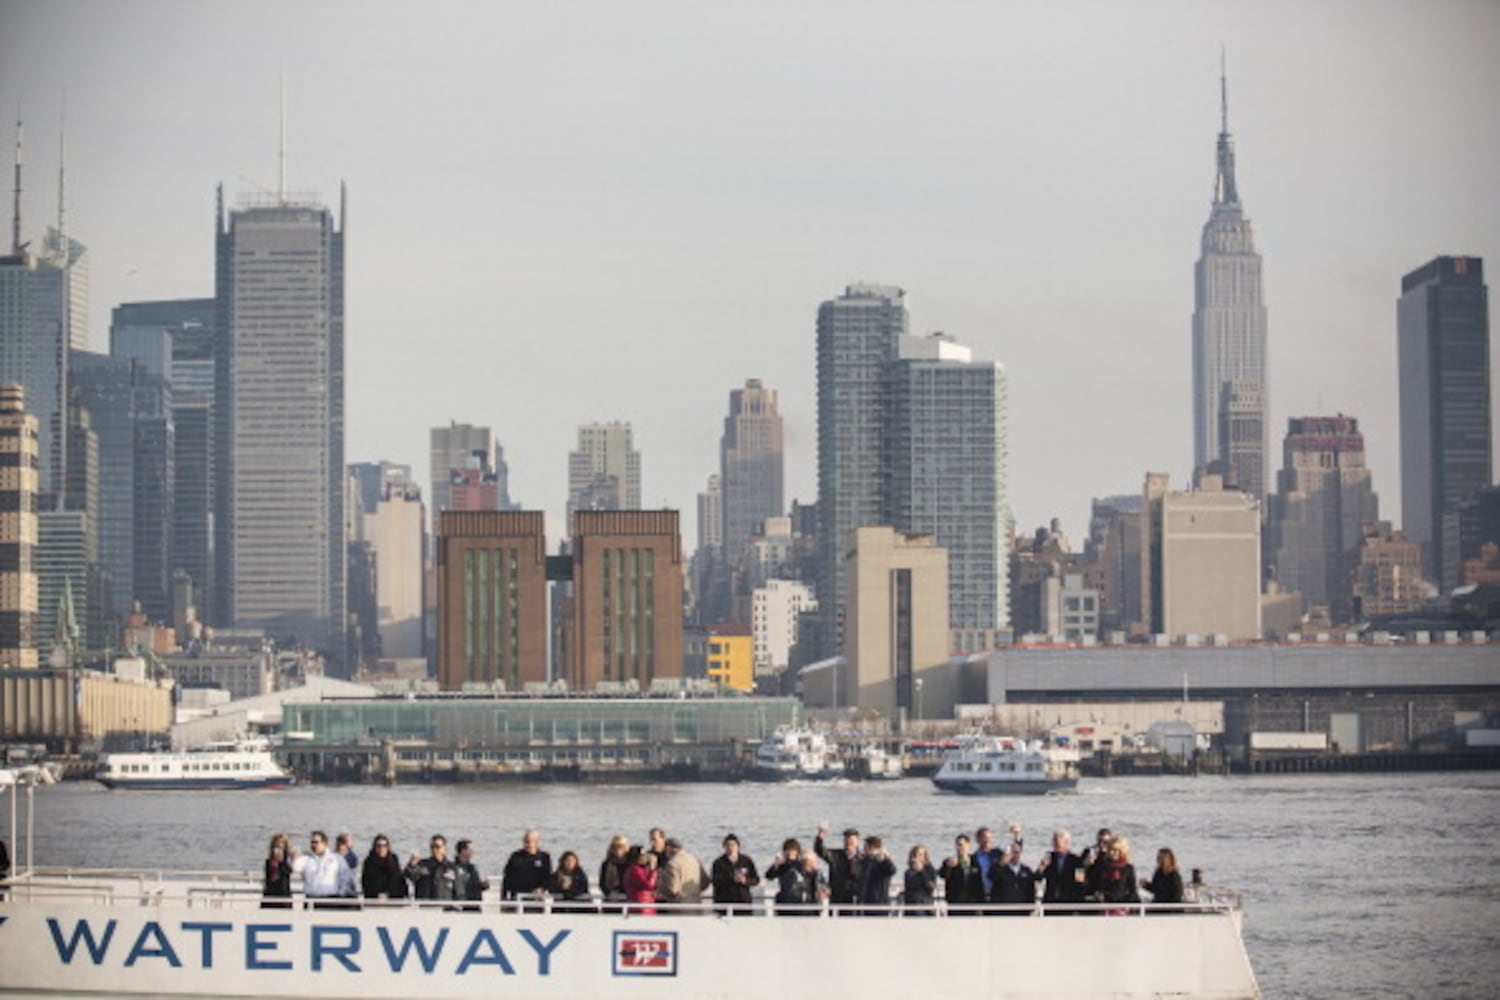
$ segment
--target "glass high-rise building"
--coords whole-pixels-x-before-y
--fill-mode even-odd
[[[1262,285],[1262,261],[1255,249],[1250,220],[1245,216],[1237,191],[1233,143],[1227,127],[1227,99],[1218,138],[1215,193],[1210,216],[1202,231],[1200,257],[1195,266],[1195,306],[1192,325],[1194,472],[1215,470],[1243,491],[1259,497],[1265,496],[1269,398],[1267,382],[1267,324]],[[1224,428],[1238,428],[1226,438]]]
[[[1398,307],[1398,355],[1403,524],[1406,537],[1421,547],[1427,577],[1447,592],[1457,585],[1460,571],[1456,529],[1447,532],[1454,544],[1445,545],[1445,518],[1456,523],[1459,506],[1493,483],[1488,305],[1481,258],[1443,256],[1404,276]]]
[[[216,328],[220,333],[216,386],[216,542],[219,624],[226,627],[264,629],[275,638],[322,651],[335,673],[345,665],[346,549],[344,538],[345,474],[345,254],[344,205],[338,217],[311,197],[278,194],[244,197],[239,207],[225,213],[221,187],[216,212]]]
[[[821,303],[817,316],[818,534],[818,655],[824,658],[840,654],[844,621],[848,613],[844,556],[853,543],[853,532],[857,527],[888,524],[881,478],[884,471],[886,368],[896,357],[900,338],[907,334],[908,320],[904,289],[888,286],[857,284],[848,286],[841,297]]]
[[[949,629],[992,630],[1009,627],[1008,571],[1011,530],[1007,484],[1006,383],[1003,364],[973,360],[971,351],[939,333],[927,338],[902,338],[899,359],[889,367],[885,482],[890,525],[907,534],[935,534],[937,544],[948,551]]]

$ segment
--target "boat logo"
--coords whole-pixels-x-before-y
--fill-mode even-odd
[[[613,976],[656,976],[675,977],[677,970],[677,932],[660,932],[614,931],[613,936]]]

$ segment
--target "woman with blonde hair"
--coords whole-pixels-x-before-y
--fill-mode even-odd
[[[1116,835],[1110,841],[1106,856],[1098,863],[1102,866],[1098,874],[1098,900],[1103,903],[1120,904],[1136,904],[1140,902],[1135,871],[1130,861],[1130,848],[1126,837]],[[1107,915],[1125,915],[1130,911],[1122,906],[1104,910]]]
[[[606,855],[600,866],[597,885],[603,899],[605,912],[619,912],[627,896],[624,884],[624,878],[627,867],[627,855],[630,844],[623,834],[617,834],[612,837],[606,850]]]
[[[1164,847],[1157,852],[1157,866],[1150,879],[1144,886],[1152,895],[1153,902],[1159,904],[1181,904],[1184,900],[1184,887],[1182,878],[1174,852],[1170,848]],[[1172,909],[1164,912],[1177,912]]]

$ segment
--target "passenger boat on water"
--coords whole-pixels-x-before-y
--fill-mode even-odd
[[[370,903],[350,909],[306,908],[301,899],[283,901],[288,908],[265,908],[258,879],[249,873],[225,874],[32,869],[29,863],[0,889],[0,996],[76,1000],[99,998],[334,1000],[417,997],[457,1000],[502,995],[520,1000],[559,1000],[617,996],[640,1000],[757,1000],[768,995],[801,1000],[837,995],[872,1000],[902,1000],[931,994],[933,955],[964,955],[943,968],[942,991],[965,997],[1068,998],[1191,998],[1247,1000],[1261,996],[1242,941],[1242,910],[1234,894],[1203,890],[1194,903],[1160,907],[1136,904],[1121,915],[1101,916],[1102,905],[986,907],[987,912],[1013,911],[1018,920],[984,916],[948,921],[962,906],[903,908],[780,907],[763,896],[734,912],[717,912],[711,903],[634,913],[568,908],[553,900],[497,901],[492,896],[459,912],[438,903]]]
[[[1079,780],[1078,752],[1070,748],[1047,747],[1040,741],[1028,741],[1001,737],[976,737],[966,739],[946,755],[942,766],[932,780],[939,790],[968,794],[1039,794],[1075,789]]]
[[[761,780],[776,781],[799,780],[830,780],[845,777],[847,771],[837,748],[824,734],[808,728],[781,726],[756,749],[752,775]]]
[[[95,778],[109,789],[205,789],[277,788],[293,785],[296,777],[276,762],[265,740],[210,743],[202,749],[178,752],[166,751],[104,754],[100,757]]]

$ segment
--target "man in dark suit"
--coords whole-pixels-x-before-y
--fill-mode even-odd
[[[1076,903],[1084,900],[1086,891],[1084,868],[1078,856],[1071,853],[1071,836],[1067,830],[1061,829],[1054,832],[1052,839],[1052,850],[1042,858],[1036,870],[1036,876],[1044,882],[1042,901],[1052,907],[1051,912],[1063,914],[1071,911],[1057,908],[1059,904]]]
[[[842,913],[852,912],[848,907],[858,901],[860,890],[860,836],[857,829],[849,828],[843,831],[844,846],[842,850],[832,852],[825,847],[824,838],[828,831],[824,828],[819,828],[814,843],[814,853],[827,863],[829,868],[828,877],[829,901],[836,907],[842,907]]]
[[[960,834],[955,840],[955,853],[943,862],[940,871],[945,887],[945,898],[951,915],[973,915],[976,911],[969,908],[984,900],[981,876],[978,866],[971,853],[970,840],[967,835]]]
[[[1036,886],[1037,878],[1033,870],[1022,862],[1020,842],[1012,842],[1005,852],[1001,863],[994,873],[995,890],[991,901],[1005,905],[1009,908],[999,911],[1003,915],[1026,915],[1028,911],[1009,907],[1034,905],[1036,898]]]

